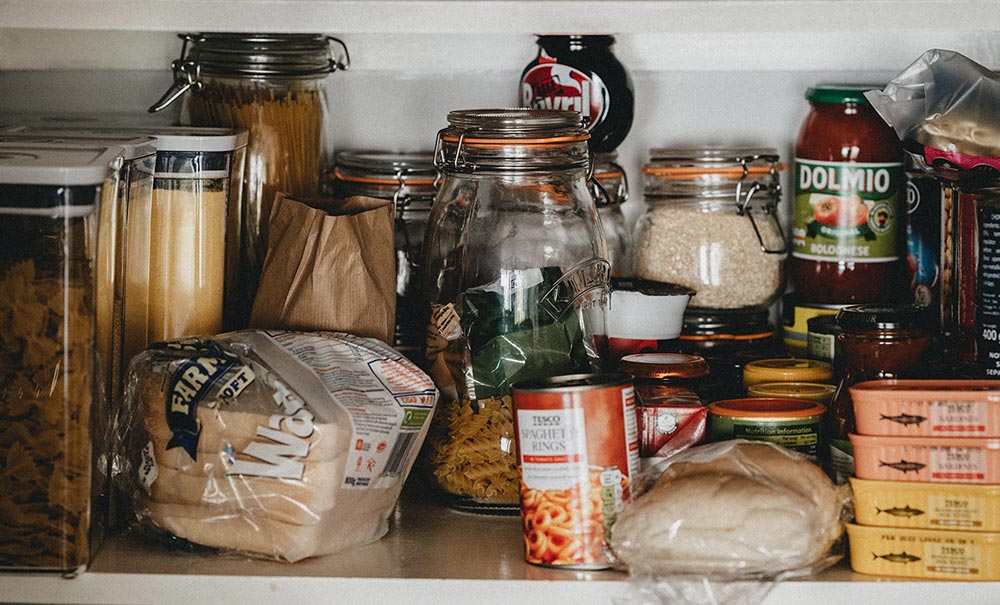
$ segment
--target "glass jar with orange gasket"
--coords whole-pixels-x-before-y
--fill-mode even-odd
[[[631,245],[631,234],[626,228],[626,220],[621,206],[628,200],[629,190],[627,176],[622,166],[617,163],[617,152],[596,154],[593,178],[593,194],[596,202],[608,249],[608,259],[611,264],[611,276],[616,277],[630,277],[632,272]]]
[[[427,326],[420,313],[419,285],[421,273],[420,259],[421,247],[437,186],[437,172],[431,152],[404,153],[384,151],[363,151],[351,150],[337,153],[333,177],[333,194],[340,199],[356,195],[392,200],[395,206],[395,242],[397,274],[396,286],[397,302],[394,347],[408,357],[417,361]]]
[[[780,198],[779,172],[785,168],[774,149],[704,147],[653,149],[650,162],[644,165],[646,210],[637,223],[634,248],[634,273],[636,278],[680,284],[696,291],[689,304],[689,309],[767,309],[784,290],[784,262],[788,246],[776,211]]]
[[[551,110],[457,110],[448,114],[449,126],[439,132],[434,161],[443,175],[425,235],[423,292],[429,311],[426,348],[431,373],[443,397],[429,438],[428,458],[433,479],[451,505],[469,511],[517,513],[519,496],[510,393],[514,382],[599,370],[607,354],[605,316],[609,295],[609,269],[606,246],[588,179],[592,170],[588,132],[578,112]]]

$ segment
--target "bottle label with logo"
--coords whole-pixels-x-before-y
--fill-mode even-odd
[[[534,109],[546,109],[571,110],[580,112],[586,120],[591,130],[606,118],[610,104],[608,88],[597,74],[584,72],[559,62],[554,58],[542,51],[537,64],[526,71],[521,78],[521,106]]]
[[[819,261],[842,260],[871,263],[896,261],[900,256],[901,233],[898,222],[904,218],[906,209],[902,206],[905,181],[901,163],[859,163],[828,162],[796,158],[793,236],[792,256]]]

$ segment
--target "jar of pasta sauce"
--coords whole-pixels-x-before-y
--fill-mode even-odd
[[[872,380],[917,378],[921,375],[923,356],[932,342],[928,308],[911,305],[858,305],[844,308],[838,314],[837,319],[842,332],[839,337],[843,350],[842,366],[843,377],[838,387],[829,419],[830,470],[836,482],[843,485],[853,473],[853,450],[847,435],[856,432],[853,405],[848,388],[861,381]]]
[[[894,132],[868,103],[863,94],[875,85],[824,85],[810,88],[806,96],[812,108],[801,128],[796,145],[795,190],[790,276],[801,299],[810,303],[847,304],[889,302],[908,293],[905,254],[905,179],[902,148]]]

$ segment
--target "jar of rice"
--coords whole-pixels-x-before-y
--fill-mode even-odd
[[[634,244],[634,273],[637,278],[681,284],[695,290],[688,309],[765,309],[783,292],[783,267],[788,244],[775,210],[780,199],[779,172],[785,168],[774,149],[702,147],[652,149],[650,162],[644,166],[646,210],[637,223]]]

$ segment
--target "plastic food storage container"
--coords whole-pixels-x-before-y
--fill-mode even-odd
[[[101,536],[102,504],[107,486],[106,467],[96,463],[108,454],[104,428],[109,423],[96,356],[95,256],[100,204],[105,187],[113,186],[123,160],[121,149],[92,148],[88,149],[18,148],[8,145],[0,149],[0,283],[0,394],[0,487],[0,567],[51,570],[73,575],[86,567]]]
[[[1000,437],[1000,381],[952,380],[880,380],[859,383],[850,388],[858,433],[866,435],[895,435],[941,437]]]
[[[746,148],[667,148],[650,150],[651,160],[644,166],[646,210],[637,222],[634,247],[634,276],[641,279],[676,283],[696,290],[689,307],[706,309],[767,309],[783,291],[784,281],[783,267],[788,245],[776,213],[780,197],[779,172],[784,169],[775,150]]]
[[[854,506],[855,521],[860,524],[873,526],[996,532],[1000,530],[1000,485],[975,485],[928,483],[904,481],[882,481],[851,478]]]
[[[1000,533],[873,527],[851,524],[847,524],[846,529],[849,537],[851,566],[856,572],[875,575],[935,579],[974,581],[1000,581]]]
[[[605,243],[587,178],[590,166],[587,131],[578,112],[553,110],[455,110],[448,115],[449,126],[439,132],[435,160],[443,176],[431,213],[424,242],[423,292],[429,307],[426,350],[430,361],[430,372],[443,396],[428,440],[432,477],[451,505],[473,511],[486,509],[518,512],[519,486],[510,394],[513,382],[600,370],[607,356],[606,310],[608,305],[609,271]]]
[[[94,255],[96,331],[95,342],[104,391],[111,401],[116,401],[120,381],[123,292],[125,211],[130,203],[148,203],[151,195],[155,155],[152,138],[135,134],[113,136],[90,134],[79,137],[20,128],[16,134],[0,134],[0,147],[43,149],[53,150],[78,149],[87,152],[114,149],[121,155],[101,190],[101,201],[99,207],[97,247]]]
[[[184,182],[180,180],[166,181],[167,178],[195,179],[179,189],[191,191],[195,196],[216,199],[224,194],[226,207],[226,239],[206,245],[206,252],[213,254],[217,243],[225,242],[225,263],[224,306],[222,328],[228,330],[246,327],[253,301],[251,285],[256,278],[249,260],[251,253],[243,235],[243,226],[253,220],[242,203],[242,182],[248,134],[245,130],[167,126],[144,126],[124,125],[116,127],[87,124],[57,127],[44,122],[23,127],[10,137],[24,139],[30,137],[45,138],[68,144],[78,141],[106,144],[128,143],[138,137],[145,137],[156,150],[157,191],[147,195],[146,199],[155,194],[158,199],[165,197],[164,188],[175,188]]]
[[[964,483],[995,484],[1000,483],[1000,439],[941,437],[917,437],[871,436],[853,434],[849,436],[854,452],[855,476],[865,479],[897,481],[918,481],[942,483]]]

